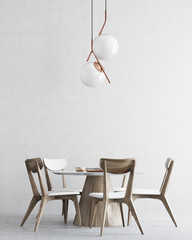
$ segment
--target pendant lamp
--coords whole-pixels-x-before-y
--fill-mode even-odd
[[[105,0],[105,18],[104,23],[99,33],[98,37],[96,37],[93,41],[93,0],[91,0],[91,50],[89,55],[87,59],[87,63],[81,68],[80,80],[81,78],[82,83],[89,87],[96,87],[103,83],[106,78],[109,84],[111,82],[110,81],[103,67],[100,62],[100,60],[108,60],[114,57],[118,53],[119,47],[118,43],[116,39],[116,38],[111,35],[107,34],[102,34],[104,28],[107,20],[107,0]],[[92,53],[95,58],[96,62],[89,62]]]
[[[103,34],[95,38],[93,48],[95,54],[99,59],[104,60],[109,60],[116,56],[118,52],[119,48],[118,42],[117,42],[116,38],[111,35],[105,34]]]
[[[101,69],[100,65],[96,62],[88,62],[82,67],[81,72],[81,80],[86,86],[91,87],[96,87],[103,83],[104,79],[105,81],[105,76],[102,70]]]

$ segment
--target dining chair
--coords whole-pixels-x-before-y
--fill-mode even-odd
[[[64,159],[54,159],[44,158],[44,168],[46,180],[48,190],[51,191],[72,191],[79,192],[81,195],[82,189],[72,188],[66,188],[66,184],[65,177],[66,176],[62,175],[62,182],[63,188],[57,189],[53,188],[53,185],[50,178],[49,172],[56,171],[64,171],[64,169],[67,165],[67,160],[63,158]],[[68,199],[63,199],[62,211],[62,215],[64,215],[64,222],[67,223],[68,209]]]
[[[61,200],[66,199],[71,200],[73,201],[78,219],[79,226],[81,227],[81,217],[79,207],[78,198],[79,192],[65,191],[46,191],[45,187],[41,173],[41,171],[44,165],[43,164],[42,160],[39,158],[36,158],[32,159],[27,159],[25,162],[29,178],[33,193],[33,196],[28,208],[26,214],[25,214],[20,226],[23,226],[28,217],[38,201],[40,201],[40,206],[39,211],[37,215],[37,218],[34,230],[35,232],[38,230],[39,224],[41,220],[44,209],[47,202],[53,200]],[[37,183],[35,180],[34,175],[37,175],[38,182],[40,187],[40,192],[39,192],[37,187]]]
[[[155,199],[160,200],[164,205],[175,226],[177,227],[177,225],[172,213],[172,212],[168,203],[166,195],[165,195],[172,171],[173,165],[174,165],[174,161],[172,159],[168,158],[165,163],[165,167],[166,169],[163,180],[161,185],[160,190],[146,189],[133,189],[133,191],[132,196],[133,200],[144,198]],[[128,226],[130,223],[131,211],[129,209],[128,214]]]
[[[119,204],[122,218],[122,221],[123,227],[125,226],[124,221],[122,203],[126,204],[129,208],[140,230],[141,234],[143,234],[143,231],[136,213],[133,202],[132,197],[132,187],[134,175],[135,164],[135,160],[133,159],[109,159],[103,158],[101,159],[100,160],[100,166],[104,171],[103,188],[103,192],[99,193],[95,192],[96,193],[90,193],[89,196],[92,197],[92,205],[91,216],[90,227],[93,227],[94,220],[97,208],[97,204],[101,201],[103,202],[103,214],[101,228],[100,232],[100,236],[102,236],[107,212],[107,208],[110,203],[114,203],[114,202]],[[130,173],[128,183],[125,192],[109,192],[108,189],[108,176],[107,178],[108,173],[113,174],[124,174],[129,172]]]

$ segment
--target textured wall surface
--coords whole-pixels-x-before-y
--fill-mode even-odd
[[[118,56],[110,61],[103,63],[112,83],[110,85],[106,82],[98,88],[92,89],[85,87],[80,81],[80,68],[85,62],[90,49],[90,0],[0,0],[0,187],[1,191],[0,204],[0,212],[24,212],[31,196],[31,192],[24,164],[24,159],[32,157],[42,157],[59,158],[64,157],[68,159],[68,170],[73,170],[75,166],[98,167],[99,157],[133,157],[137,159],[137,171],[143,171],[142,175],[136,176],[135,183],[136,187],[159,187],[164,171],[164,163],[167,157],[175,158],[175,166],[170,184],[168,196],[173,209],[176,214],[187,213],[192,191],[186,188],[191,183],[192,153],[192,39],[192,1],[188,0],[108,0],[109,12],[107,25],[104,32],[113,34],[119,40],[120,50]],[[97,34],[102,23],[104,15],[103,6],[103,0],[95,0],[95,34]],[[68,177],[68,186],[76,185],[80,187],[83,183],[84,179],[80,177]],[[185,194],[190,197],[184,199]],[[59,182],[58,177],[54,181]]]

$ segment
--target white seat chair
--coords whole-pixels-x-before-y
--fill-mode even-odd
[[[148,189],[133,189],[133,193],[132,194],[133,200],[144,198],[155,199],[160,200],[164,205],[175,226],[177,227],[177,225],[172,213],[172,212],[167,201],[166,195],[165,195],[170,177],[171,175],[174,162],[172,159],[168,158],[165,163],[165,167],[166,169],[164,177],[161,185],[160,190]],[[128,212],[128,226],[130,222],[130,209]]]
[[[37,218],[35,227],[34,231],[36,232],[38,230],[39,224],[41,220],[44,208],[47,202],[53,200],[72,200],[75,206],[77,216],[79,225],[81,228],[81,219],[79,207],[78,198],[79,192],[73,191],[46,191],[41,173],[41,171],[43,167],[43,163],[41,159],[39,158],[36,158],[32,159],[27,159],[25,162],[28,174],[32,189],[33,193],[33,196],[26,213],[21,223],[22,227],[35,206],[38,201],[40,201],[40,206],[39,211],[37,215]],[[39,193],[37,186],[34,176],[32,175],[36,174],[39,181],[40,190],[41,190]]]
[[[106,218],[107,208],[110,203],[118,203],[120,207],[122,219],[122,223],[124,227],[125,226],[124,221],[122,203],[126,204],[129,208],[139,228],[141,233],[143,234],[143,231],[138,218],[133,204],[132,197],[132,186],[134,175],[135,164],[135,160],[133,159],[100,159],[100,166],[104,171],[104,173],[103,192],[99,193],[90,193],[89,196],[92,197],[92,205],[91,218],[90,227],[93,227],[94,220],[96,211],[97,205],[100,201],[102,201],[104,206],[103,213],[102,223],[101,225],[100,236],[102,236]],[[130,172],[126,192],[108,192],[108,182],[107,173],[116,174],[124,174],[128,172]]]
[[[46,180],[47,184],[47,187],[49,191],[58,191],[56,192],[62,191],[60,192],[66,191],[79,192],[81,195],[82,189],[74,188],[66,188],[66,184],[65,177],[66,176],[62,175],[62,182],[63,188],[53,188],[53,187],[52,183],[50,179],[49,172],[56,171],[64,171],[64,169],[67,165],[67,160],[65,159],[54,159],[44,158],[44,167]],[[68,209],[68,199],[65,199],[63,200],[62,215],[64,215],[65,223],[67,223]]]

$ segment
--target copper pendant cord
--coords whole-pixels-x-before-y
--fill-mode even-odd
[[[100,65],[101,69],[103,72],[105,76],[109,83],[110,83],[110,81],[104,69],[99,60],[95,54],[93,50],[93,0],[91,0],[91,50],[89,55],[87,59],[87,63],[88,62],[92,54],[93,54],[98,64]],[[100,31],[98,36],[100,36],[101,35],[106,24],[107,18],[107,0],[105,0],[105,19],[102,27]]]

